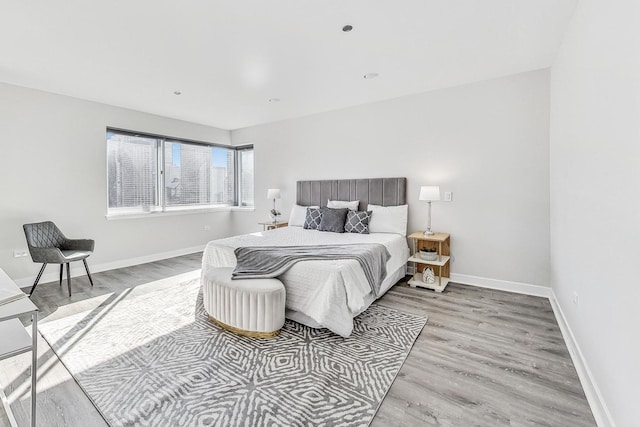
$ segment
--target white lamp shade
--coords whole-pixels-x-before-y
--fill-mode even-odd
[[[424,201],[440,201],[440,190],[439,186],[422,186],[420,191],[419,200]]]
[[[268,189],[267,196],[268,199],[280,199],[281,197],[280,193],[280,189]]]

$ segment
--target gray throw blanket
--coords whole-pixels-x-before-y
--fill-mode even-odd
[[[234,249],[238,264],[232,274],[232,279],[249,278],[271,278],[279,276],[286,272],[297,262],[309,260],[329,260],[354,259],[358,261],[362,268],[375,296],[379,296],[380,287],[386,275],[386,264],[390,257],[387,248],[381,244],[375,243],[371,244],[329,245],[307,246],[279,246],[241,247]]]

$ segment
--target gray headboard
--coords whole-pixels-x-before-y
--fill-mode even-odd
[[[346,200],[351,201],[360,200],[359,210],[365,210],[369,203],[386,206],[406,205],[406,178],[401,178],[344,179],[340,180],[325,180],[297,181],[297,191],[296,204],[303,206],[318,205],[322,207],[327,205],[327,200]]]

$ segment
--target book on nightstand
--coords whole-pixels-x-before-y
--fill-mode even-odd
[[[8,281],[0,281],[0,305],[8,304],[8,303],[27,297],[27,296],[15,283]]]

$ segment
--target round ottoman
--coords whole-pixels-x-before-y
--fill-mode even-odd
[[[284,324],[285,316],[285,288],[281,281],[275,278],[263,279],[245,279],[231,280],[232,268],[215,268],[206,272],[202,279],[204,307],[212,321],[218,325],[237,334],[259,338],[270,338],[276,336]]]

